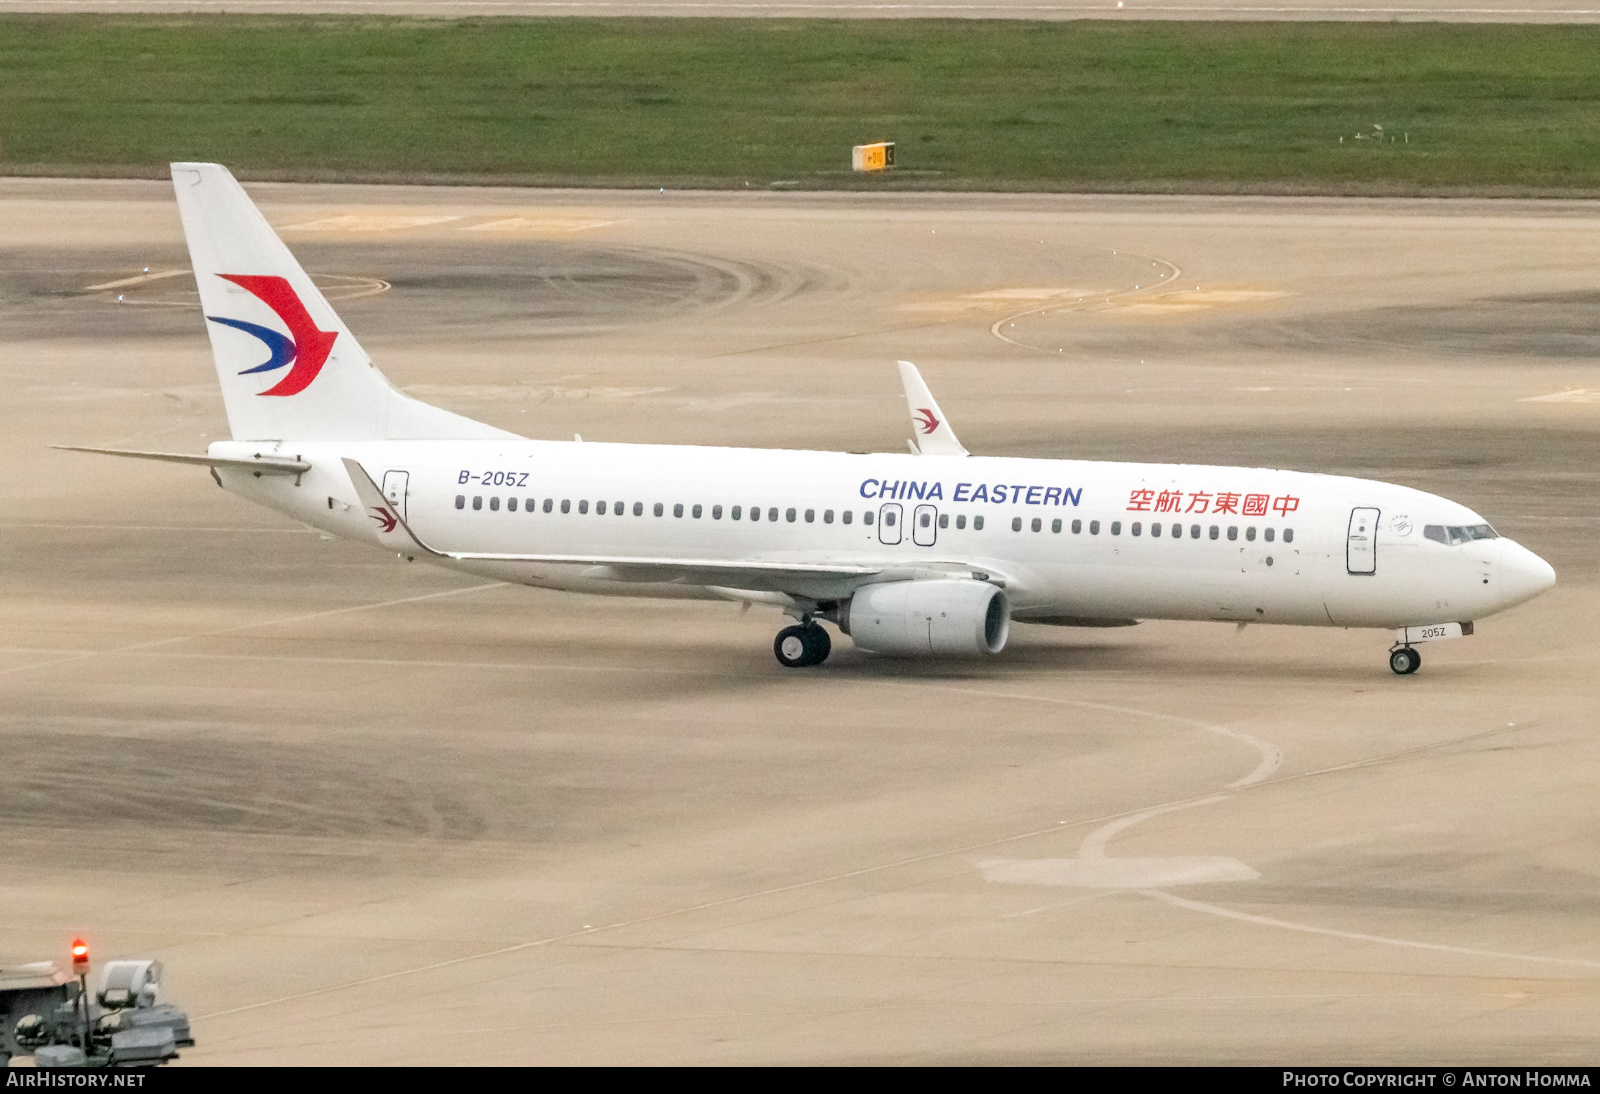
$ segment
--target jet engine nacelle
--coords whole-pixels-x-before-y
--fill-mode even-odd
[[[901,581],[863,586],[855,593],[840,614],[839,624],[860,648],[872,652],[901,656],[999,654],[1009,635],[1010,605],[1003,591],[993,584],[969,579]]]

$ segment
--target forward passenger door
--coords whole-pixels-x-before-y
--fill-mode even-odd
[[[1376,569],[1376,534],[1380,510],[1376,508],[1358,507],[1352,510],[1347,537],[1347,572],[1353,575],[1373,575]]]
[[[883,545],[897,545],[902,542],[903,530],[901,526],[902,506],[897,503],[888,503],[881,506],[878,515],[878,537]]]

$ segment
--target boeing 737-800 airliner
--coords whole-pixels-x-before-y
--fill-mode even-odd
[[[1082,627],[1120,626],[1155,619],[1394,629],[1389,665],[1398,674],[1416,671],[1419,642],[1470,635],[1475,620],[1527,600],[1554,584],[1553,568],[1462,505],[1406,487],[1350,478],[1259,468],[974,457],[967,454],[913,366],[900,363],[915,438],[909,455],[533,441],[413,400],[386,381],[229,172],[218,164],[178,163],[171,170],[233,439],[211,444],[206,455],[81,449],[208,466],[219,486],[317,527],[468,573],[544,588],[625,596],[716,599],[775,605],[795,620],[775,638],[775,655],[786,667],[817,665],[830,654],[827,620],[866,651],[905,656],[1000,653],[1012,621]]]

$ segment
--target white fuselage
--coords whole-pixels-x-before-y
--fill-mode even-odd
[[[1482,518],[1458,503],[1402,486],[1351,478],[1257,468],[508,440],[265,443],[220,442],[211,455],[270,453],[300,457],[313,468],[298,479],[220,468],[224,487],[332,533],[372,539],[371,518],[354,495],[340,458],[359,459],[418,536],[437,550],[471,554],[609,555],[868,564],[908,573],[968,570],[1004,586],[1017,620],[1102,625],[1141,619],[1211,620],[1348,627],[1403,627],[1480,618],[1535,596],[1555,580],[1549,564],[1508,538],[1480,539],[1452,545],[1424,537],[1424,526],[1482,525]],[[657,597],[740,597],[739,589],[620,580],[603,567],[523,561],[453,560],[445,564],[501,580],[580,592]],[[819,602],[850,595],[849,581],[822,578],[784,593]]]

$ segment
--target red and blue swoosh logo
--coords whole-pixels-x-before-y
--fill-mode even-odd
[[[302,392],[316,377],[326,362],[338,333],[318,329],[298,296],[285,278],[279,276],[222,274],[218,276],[240,286],[266,304],[288,328],[288,335],[268,327],[236,319],[208,316],[208,320],[243,331],[261,340],[269,351],[269,359],[261,365],[240,371],[239,375],[267,372],[292,366],[276,385],[258,394],[265,396],[288,396]]]

